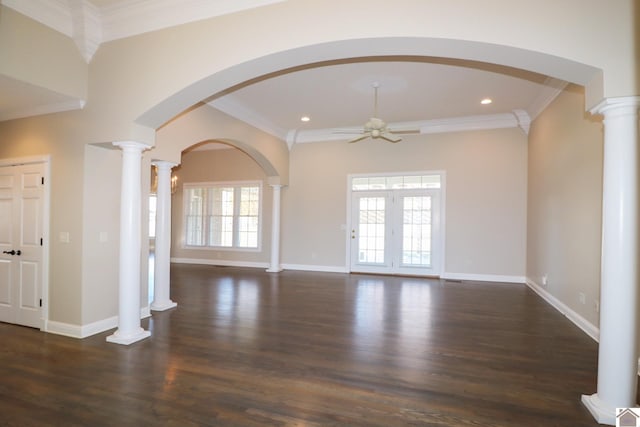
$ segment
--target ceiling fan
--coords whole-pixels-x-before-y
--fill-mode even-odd
[[[356,131],[344,130],[333,132],[336,133],[353,134],[354,132],[361,135],[348,141],[350,143],[354,143],[368,138],[377,139],[382,139],[389,142],[394,143],[400,142],[402,139],[396,136],[398,134],[413,134],[420,133],[420,129],[404,130],[398,130],[392,131],[382,119],[378,118],[378,89],[380,85],[377,81],[372,84],[374,91],[374,115],[365,124],[362,131]]]

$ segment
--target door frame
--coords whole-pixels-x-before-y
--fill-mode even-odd
[[[42,279],[40,293],[42,300],[40,330],[45,332],[48,328],[49,310],[49,270],[50,234],[50,207],[51,185],[51,155],[44,155],[42,156],[34,156],[15,158],[0,158],[0,167],[6,167],[40,163],[43,164],[43,174],[45,185],[43,189],[43,211],[41,228],[43,241],[42,250]]]
[[[445,261],[446,237],[446,172],[443,170],[431,170],[429,171],[407,171],[376,173],[365,173],[347,174],[346,209],[347,207],[346,216],[347,220],[344,228],[345,234],[345,270],[350,273],[352,272],[352,253],[351,232],[353,223],[352,218],[353,213],[352,204],[352,180],[355,178],[372,177],[387,177],[400,176],[423,175],[440,175],[440,207],[439,211],[440,219],[440,235],[439,242],[436,242],[437,248],[440,253],[435,262],[434,269],[439,272],[438,277],[444,272]]]

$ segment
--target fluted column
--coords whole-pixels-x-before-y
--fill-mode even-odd
[[[155,311],[163,311],[178,306],[175,302],[170,299],[170,261],[171,239],[171,169],[177,164],[165,161],[156,161],[152,163],[156,167],[157,179],[157,192],[156,190],[157,201],[155,243],[154,295],[150,308]]]
[[[638,277],[638,111],[640,97],[606,99],[592,113],[604,114],[603,214],[602,221],[602,236],[599,352],[597,392],[591,396],[583,395],[582,401],[599,423],[615,425],[616,408],[636,407],[636,395],[638,362],[637,339]]]
[[[282,185],[271,185],[273,192],[272,223],[271,252],[271,258],[270,267],[265,271],[270,272],[279,272],[283,270],[280,264],[280,227],[281,205],[281,193]]]
[[[106,338],[108,342],[127,345],[150,336],[150,332],[143,329],[140,323],[141,312],[140,307],[140,296],[141,284],[140,280],[141,248],[141,164],[142,152],[150,147],[146,144],[130,141],[124,142],[115,142],[114,145],[120,148],[123,154],[122,167],[120,214],[120,243],[119,266],[119,301],[118,328],[114,333]]]

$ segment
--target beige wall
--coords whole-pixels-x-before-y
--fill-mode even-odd
[[[83,170],[84,147],[78,140],[82,128],[74,126],[76,113],[50,115],[34,118],[4,122],[0,124],[0,158],[4,159],[40,155],[51,155],[51,198],[49,236],[50,257],[49,262],[49,295],[43,295],[48,304],[50,320],[77,325],[81,323],[81,310],[82,286],[81,282],[83,226],[82,212],[83,208],[84,168]],[[70,243],[61,243],[58,237],[61,232],[69,232]]]
[[[88,324],[118,315],[118,293],[119,273],[118,264],[119,254],[120,180],[122,155],[120,151],[86,145],[84,158],[85,172],[84,177],[85,181],[83,211],[83,247],[82,280],[83,284],[82,301],[82,324]]]
[[[581,88],[570,86],[532,123],[529,141],[528,166],[528,219],[527,242],[527,275],[530,280],[542,286],[542,276],[548,275],[547,291],[593,325],[598,326],[598,315],[594,305],[599,299],[601,241],[601,204],[602,196],[603,126],[599,120],[583,113],[584,93]],[[586,300],[584,305],[579,302],[579,292],[585,293]]]
[[[238,263],[253,265],[254,263],[263,264],[268,262],[270,255],[272,204],[273,191],[268,184],[268,177],[258,164],[244,152],[234,148],[202,151],[189,151],[183,154],[180,167],[175,169],[174,173],[178,178],[179,187],[172,197],[172,246],[171,255],[173,259],[193,260],[204,260],[212,263],[216,261]],[[184,212],[183,199],[183,185],[188,183],[234,181],[245,181],[254,180],[262,182],[262,209],[261,250],[253,251],[194,249],[184,249],[184,237],[183,216]]]
[[[357,144],[338,142],[299,144],[294,146],[291,153],[290,185],[283,190],[282,241],[282,263],[289,264],[346,268],[346,245],[347,233],[341,226],[347,224],[347,175],[357,173],[376,173],[441,170],[446,172],[446,256],[444,273],[524,277],[525,269],[526,202],[526,137],[520,129],[497,130],[414,136],[406,136],[400,144],[390,144],[378,141],[364,141]]]

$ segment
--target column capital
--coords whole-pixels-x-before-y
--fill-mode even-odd
[[[114,146],[118,147],[124,151],[139,151],[141,152],[151,148],[151,145],[135,141],[117,141],[112,143]]]
[[[640,109],[640,96],[629,96],[627,97],[613,97],[604,99],[590,110],[588,111],[592,114],[602,114],[604,115],[613,111],[619,111],[622,109],[627,110],[631,110],[635,109],[636,113],[639,107]]]
[[[178,163],[168,161],[160,160],[153,160],[151,163],[159,169],[163,169],[163,168],[167,169],[171,169],[174,167],[178,166]]]
[[[281,184],[270,184],[268,185],[274,189],[278,190],[282,189],[285,185]]]

